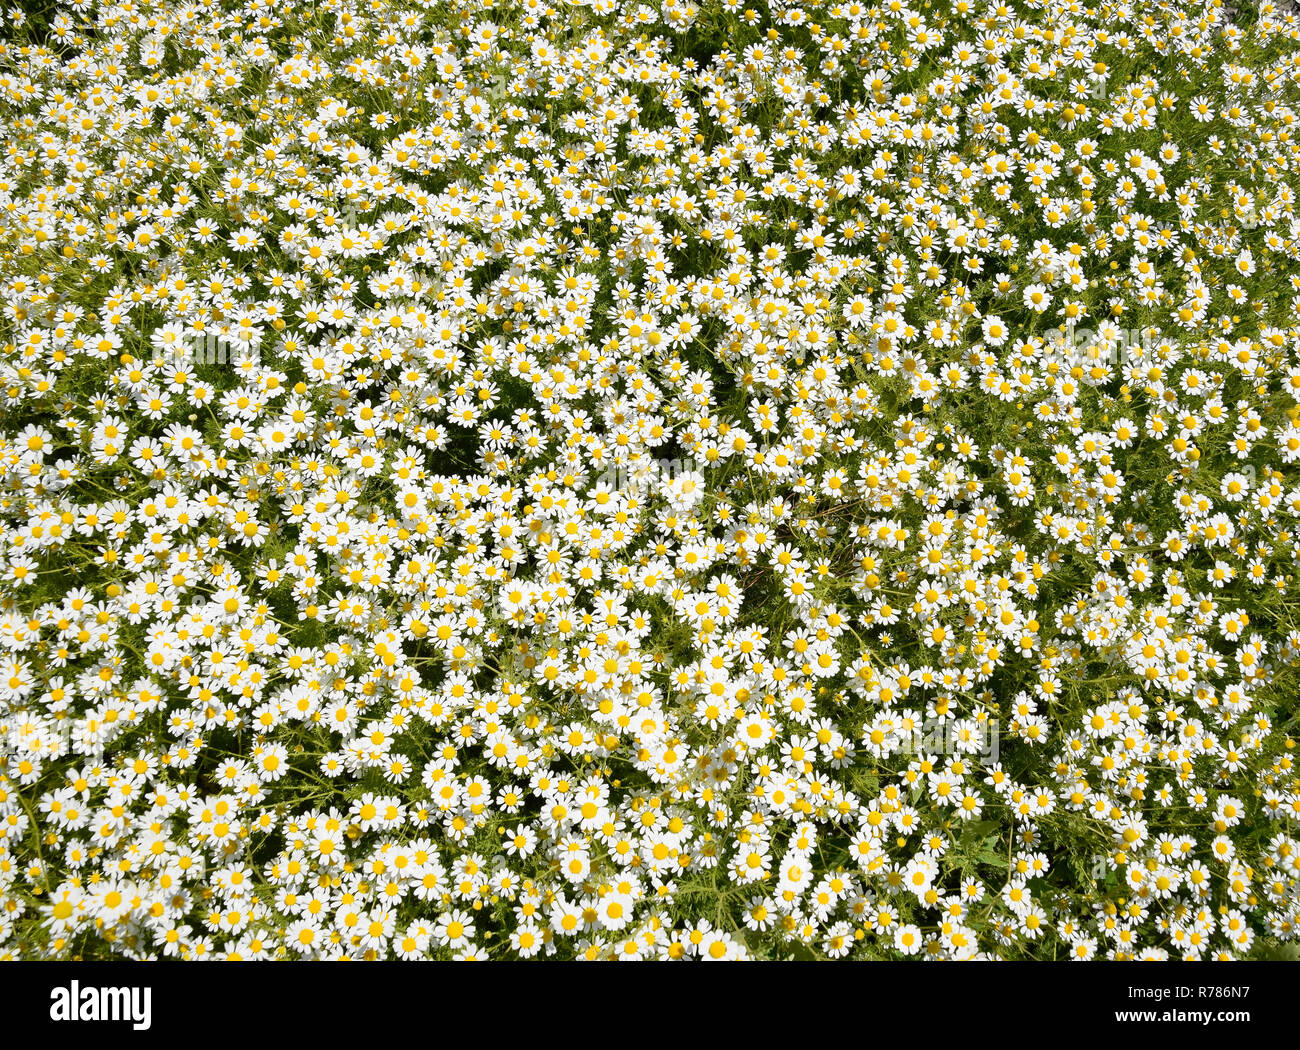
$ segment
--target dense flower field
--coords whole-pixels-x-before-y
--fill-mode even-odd
[[[1300,662],[1300,182],[1300,18],[1288,3],[929,0],[498,0],[76,0],[13,8],[0,50],[0,577],[0,950],[6,957],[359,958],[1229,958],[1286,954],[1300,924],[1300,784],[1294,757]]]

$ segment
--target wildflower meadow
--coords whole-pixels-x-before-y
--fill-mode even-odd
[[[1290,0],[309,0],[41,0],[4,9],[0,57],[0,953],[7,959],[1276,959],[1293,956],[1300,931],[1300,703],[1300,13]]]

